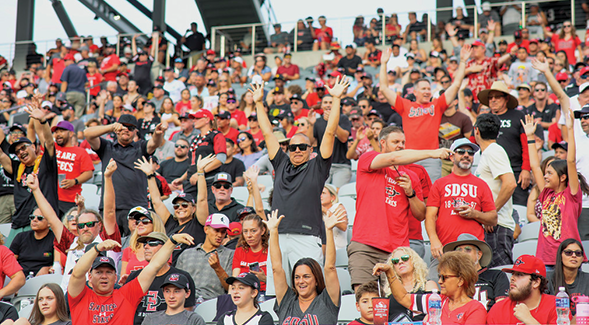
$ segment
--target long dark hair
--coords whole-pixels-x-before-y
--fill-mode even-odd
[[[298,298],[299,293],[296,288],[295,283],[295,275],[297,267],[304,265],[308,266],[310,268],[313,275],[315,279],[317,284],[316,291],[318,295],[325,289],[325,282],[320,264],[313,258],[302,258],[295,263],[291,276],[291,280],[292,288]]]
[[[250,150],[254,153],[258,151],[258,148],[254,139],[251,133],[243,131],[239,133],[238,138],[243,134],[251,141],[250,148]],[[239,150],[243,155],[243,151],[240,146],[239,148],[239,143],[238,145]]]
[[[267,253],[268,249],[269,231],[267,226],[258,215],[252,213],[252,214],[247,215],[241,220],[242,225],[247,221],[252,220],[256,222],[258,227],[264,232],[261,237],[261,242],[263,249],[263,251]],[[247,251],[251,248],[247,242],[244,235],[242,230],[242,233],[239,238],[238,245],[239,247],[243,247],[244,250]]]
[[[582,244],[577,240],[573,238],[569,238],[562,241],[557,250],[555,266],[553,277],[553,286],[555,293],[559,287],[564,287],[568,295],[569,293],[568,286],[565,281],[563,269],[564,266],[562,262],[562,253],[569,245],[573,244],[577,244],[580,248],[584,255],[584,249]],[[579,269],[581,266],[579,264]]]
[[[548,165],[550,166],[555,170],[559,178],[563,175],[567,176],[566,177],[565,185],[568,186],[569,181],[568,176],[568,170],[567,161],[565,160],[554,160]],[[589,195],[589,186],[584,176],[581,174],[577,172],[578,177],[581,190],[585,195]]]
[[[58,284],[54,283],[47,283],[42,285],[38,291],[34,302],[32,311],[30,316],[28,320],[31,325],[37,325],[43,323],[45,319],[44,315],[41,312],[39,306],[39,293],[43,288],[47,288],[52,291],[55,297],[56,301],[56,314],[60,321],[65,322],[69,321],[70,319],[67,312],[66,307],[65,295],[62,289]]]

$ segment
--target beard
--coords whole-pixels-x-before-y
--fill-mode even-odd
[[[516,291],[512,290],[509,291],[509,298],[514,301],[518,301],[516,302],[522,301],[529,297],[531,295],[532,287],[532,281],[530,281],[526,286]]]
[[[465,170],[471,169],[472,165],[472,162],[462,161],[461,160],[458,164],[458,167]]]

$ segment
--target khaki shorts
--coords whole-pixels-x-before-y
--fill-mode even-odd
[[[370,246],[352,241],[348,246],[347,250],[348,254],[348,270],[350,274],[352,286],[354,286],[369,282],[376,281],[377,277],[372,275],[374,265],[378,263],[384,263],[390,254],[386,252]],[[384,273],[381,277],[381,286],[384,282],[385,276]]]

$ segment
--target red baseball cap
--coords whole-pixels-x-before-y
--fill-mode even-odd
[[[557,81],[564,81],[568,79],[568,74],[564,72],[559,72],[561,73],[557,73],[555,78],[556,78]]]
[[[66,54],[63,59],[65,61],[70,60],[75,61],[74,55],[70,53],[68,54]]]
[[[589,73],[589,67],[585,67],[580,70],[580,74],[578,75],[583,75],[587,73]]]
[[[325,88],[325,83],[321,80],[317,80],[315,83],[315,88]]]
[[[501,271],[508,273],[520,272],[526,274],[536,274],[541,276],[546,277],[546,268],[543,262],[538,258],[534,256],[530,255],[521,255],[515,262],[512,268],[505,268]]]
[[[335,78],[339,77],[342,78],[342,74],[338,71],[334,71],[330,73],[331,78],[332,77],[337,77]]]
[[[192,118],[197,119],[199,119],[204,117],[208,117],[210,120],[214,120],[214,117],[211,111],[204,109],[202,109],[196,112],[196,113],[188,115]]]
[[[485,44],[479,40],[475,40],[472,44],[472,46],[480,46],[485,47]]]
[[[216,52],[214,50],[210,50],[210,49],[206,51],[206,55],[216,55]]]

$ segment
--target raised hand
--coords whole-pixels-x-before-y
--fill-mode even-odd
[[[48,119],[47,114],[38,107],[35,106],[37,105],[30,105],[25,108],[25,112],[29,113],[30,118],[37,120],[42,123],[43,123]],[[34,99],[31,103],[35,103]]]
[[[313,125],[316,123],[316,113],[315,109],[310,109],[307,117],[309,121],[310,124]]]
[[[75,199],[75,203],[78,208],[78,211],[80,211],[84,209],[85,203],[85,199],[82,195],[78,194],[76,194]]]
[[[257,180],[259,173],[259,167],[255,165],[252,165],[251,167],[246,170],[243,174],[244,178],[251,182],[257,182]]]
[[[446,148],[441,148],[436,150],[435,151],[434,155],[435,157],[433,158],[442,159],[448,159],[449,157],[452,153],[453,152]]]
[[[496,25],[497,24],[494,20],[490,19],[488,22],[487,26],[488,32],[495,31]]]
[[[472,48],[470,44],[464,44],[460,52],[460,57],[461,61],[465,62],[471,57],[472,53]]]
[[[381,58],[380,60],[382,64],[386,66],[390,58],[392,51],[392,49],[390,48],[388,48],[384,51],[382,51]]]
[[[567,127],[568,128],[574,130],[574,113],[573,111],[569,109],[568,114],[565,113],[565,124]]]
[[[533,58],[532,61],[532,66],[537,70],[543,73],[550,71],[550,68],[548,63],[547,60],[544,60],[543,62],[536,58]]]
[[[250,83],[251,89],[248,91],[252,93],[254,102],[258,103],[262,103],[263,101],[263,97],[264,93],[263,89],[263,85],[257,84],[252,83],[251,85]]]
[[[385,274],[391,271],[392,271],[392,267],[389,264],[385,263],[377,263],[373,268],[373,275],[377,276],[381,276],[379,275],[384,272]]]
[[[356,133],[356,136],[358,140],[359,141],[365,138],[366,137],[366,133],[364,132],[366,128],[363,124],[362,126],[359,127]]]
[[[112,132],[117,133],[125,129],[125,126],[120,123],[116,122],[112,124]]]
[[[106,168],[104,173],[104,177],[112,177],[113,173],[116,171],[118,166],[117,165],[116,161],[112,158],[111,158]]]
[[[175,234],[171,237],[177,242],[183,244],[190,245],[190,246],[194,245],[194,239],[191,235],[183,233],[177,233],[179,234]]]
[[[140,170],[144,172],[146,175],[150,175],[154,173],[154,172],[151,159],[149,161],[144,157],[140,157],[134,164],[135,168]]]
[[[216,155],[210,154],[204,158],[203,159],[200,155],[197,161],[197,171],[201,172],[204,171],[204,168],[216,159]]]
[[[163,135],[166,131],[168,128],[168,123],[166,122],[161,122],[163,123],[159,123],[156,127],[154,133],[159,135]]]
[[[375,136],[373,130],[370,128],[369,127],[366,131],[365,136],[370,140],[374,139]]]
[[[107,239],[100,243],[96,246],[97,249],[102,252],[105,251],[109,251],[114,249],[118,247],[122,247],[120,243],[116,242],[116,241],[111,239]]]
[[[270,212],[272,213],[267,215],[268,220],[263,222],[268,226],[268,227],[270,231],[277,231],[279,225],[281,221],[284,217],[282,214],[279,218],[278,215],[278,211],[277,209]]]
[[[33,191],[37,190],[39,187],[39,181],[37,175],[33,173],[32,173],[28,175],[26,179],[26,183],[27,187]]]
[[[446,31],[449,37],[451,38],[457,35],[457,31],[456,27],[452,25],[448,25],[446,28]]]
[[[342,222],[345,221],[346,215],[346,211],[343,209],[336,209],[336,211],[335,212],[327,211],[327,215],[324,218],[324,223],[327,230],[330,230],[334,228],[337,224]]]
[[[525,131],[526,136],[529,138],[534,138],[537,122],[536,124],[532,115],[529,114],[525,116],[525,124],[524,121],[521,121],[523,127]]]
[[[349,82],[347,78],[343,78],[337,77],[335,83],[332,88],[326,85],[326,88],[330,95],[334,97],[335,98],[341,98],[344,94],[345,96],[345,91],[349,86]]]

